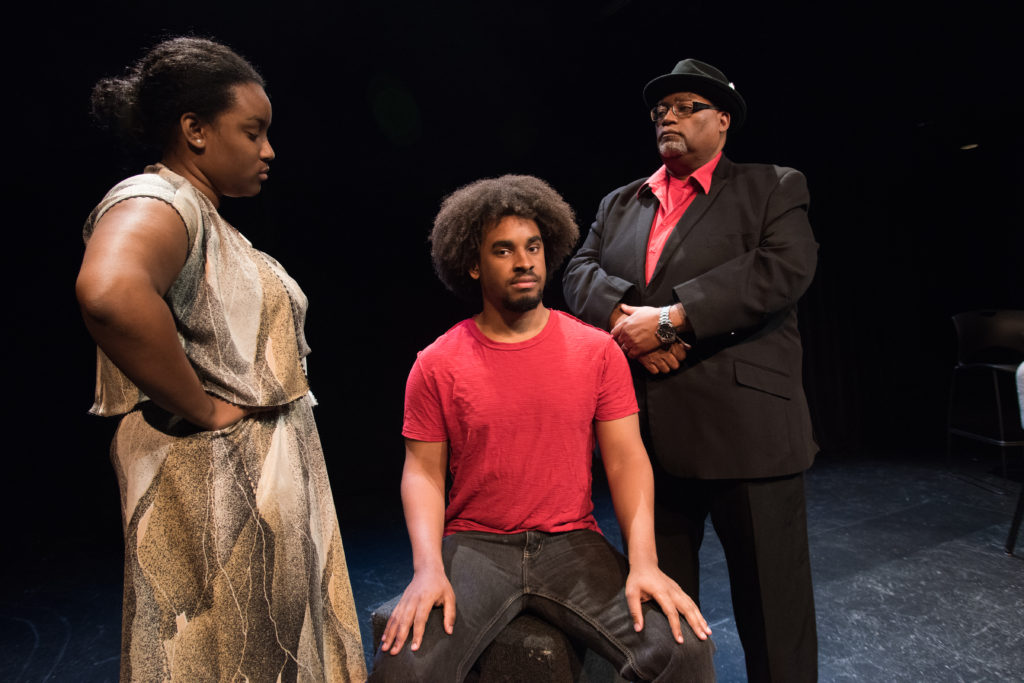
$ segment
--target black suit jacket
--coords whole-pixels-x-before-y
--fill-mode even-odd
[[[649,443],[660,465],[672,475],[710,479],[771,477],[806,470],[817,452],[802,384],[802,350],[797,324],[796,303],[812,281],[818,250],[806,215],[809,197],[804,176],[794,169],[758,164],[734,164],[723,156],[715,169],[709,194],[699,193],[669,237],[649,285],[644,282],[645,250],[658,202],[642,179],[613,191],[602,200],[596,219],[583,245],[569,263],[564,276],[564,292],[569,307],[583,320],[605,329],[617,303],[660,307],[681,301],[693,329],[692,348],[682,368],[667,375],[651,375],[637,363],[630,363]]]

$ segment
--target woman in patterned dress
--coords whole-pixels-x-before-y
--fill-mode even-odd
[[[85,323],[99,348],[94,414],[122,416],[110,453],[120,485],[125,541],[125,574],[121,667],[121,681],[344,681],[365,679],[364,657],[334,505],[315,424],[305,370],[305,296],[276,260],[257,250],[216,211],[222,196],[256,196],[275,156],[267,137],[273,111],[261,77],[247,61],[220,43],[198,38],[177,38],[158,44],[121,78],[103,79],[93,90],[93,111],[101,122],[159,151],[161,161],[115,186],[90,215],[84,230],[86,249],[76,288]]]

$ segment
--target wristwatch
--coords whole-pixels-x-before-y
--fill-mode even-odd
[[[664,306],[660,310],[658,325],[656,329],[656,336],[661,343],[666,346],[675,343],[679,338],[676,328],[671,324],[669,314],[671,306]]]

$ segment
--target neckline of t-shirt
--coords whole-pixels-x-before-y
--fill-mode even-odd
[[[549,309],[549,315],[544,327],[538,334],[528,339],[516,342],[500,342],[487,337],[478,327],[474,319],[469,317],[464,323],[476,339],[485,346],[498,350],[509,351],[519,350],[533,346],[541,342],[550,335],[558,323],[555,321],[561,317],[560,311]]]

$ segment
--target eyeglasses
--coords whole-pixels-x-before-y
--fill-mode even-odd
[[[659,104],[650,110],[650,116],[652,121],[659,124],[671,109],[675,117],[682,119],[687,118],[700,111],[709,109],[720,110],[715,105],[697,101],[691,102],[676,102],[671,105]]]

